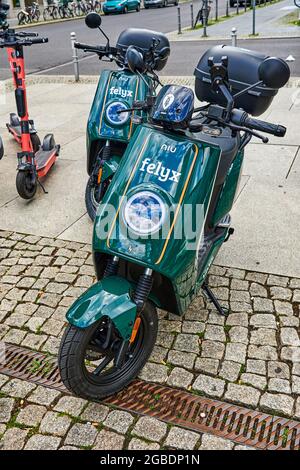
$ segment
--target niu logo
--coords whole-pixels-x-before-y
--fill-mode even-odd
[[[152,163],[150,158],[145,158],[142,163],[140,170],[142,172],[146,172],[149,174],[153,174],[153,175],[158,177],[158,180],[162,182],[171,181],[178,183],[181,175],[181,173],[176,171],[169,168],[163,167],[162,162]]]
[[[120,97],[125,98],[129,97],[129,98],[133,97],[133,91],[129,90],[125,90],[119,87],[118,88],[114,87],[111,87],[109,91],[110,96],[111,95],[122,96]]]
[[[176,147],[171,145],[164,144],[161,146],[161,150],[167,152],[175,153],[177,149]]]

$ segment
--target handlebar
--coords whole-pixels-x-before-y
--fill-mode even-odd
[[[286,133],[287,128],[281,125],[269,123],[264,121],[248,117],[245,121],[245,126],[250,128],[256,130],[273,135],[277,137],[284,137]]]
[[[76,42],[74,44],[74,48],[83,50],[86,52],[93,52],[97,54],[101,57],[105,55],[107,56],[112,55],[116,55],[118,51],[118,49],[114,47],[98,46],[92,46],[87,44]]]
[[[231,119],[232,123],[239,126],[243,126],[251,129],[266,133],[273,135],[277,137],[284,137],[286,133],[286,127],[276,124],[269,123],[267,122],[250,117],[246,112],[237,109],[233,109],[231,115]]]

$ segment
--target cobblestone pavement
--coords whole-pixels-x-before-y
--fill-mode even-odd
[[[165,384],[226,401],[300,420],[300,352],[299,325],[300,279],[284,277],[217,266],[212,266],[209,283],[224,306],[231,308],[227,320],[219,316],[199,295],[182,319],[160,310],[160,329],[155,349],[150,360],[140,375],[142,379]],[[166,424],[154,418],[142,417],[70,396],[24,381],[0,375],[0,449],[7,449],[158,449],[172,448],[193,449],[243,449],[244,447],[214,436],[201,434]],[[63,330],[65,314],[68,306],[95,281],[90,246],[86,244],[0,231],[0,340],[56,355]]]

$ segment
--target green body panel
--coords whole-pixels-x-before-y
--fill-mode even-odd
[[[106,119],[106,108],[113,102],[119,101],[123,103],[128,107],[132,107],[134,100],[145,100],[149,90],[144,81],[134,74],[127,70],[120,70],[114,71],[108,70],[104,70],[100,76],[97,88],[90,112],[87,125],[87,153],[89,157],[93,141],[104,140],[112,140],[127,143],[132,135],[136,125],[131,123],[131,117],[122,125],[113,125]],[[148,77],[144,77],[146,82],[150,80]]]
[[[184,134],[167,133],[156,129],[148,125],[143,125],[137,129],[122,159],[113,181],[103,200],[103,204],[98,213],[94,228],[93,250],[112,255],[116,254],[126,260],[151,268],[171,280],[176,296],[179,314],[184,311],[187,303],[195,294],[195,285],[199,275],[195,260],[195,249],[188,249],[187,244],[192,241],[197,248],[204,225],[204,219],[196,235],[194,233],[191,239],[175,237],[182,218],[182,205],[189,205],[190,211],[186,216],[185,222],[195,224],[196,212],[196,205],[202,206],[204,218],[207,212],[220,158],[220,150],[217,146],[213,146],[196,140],[187,139]],[[174,214],[171,218],[171,227],[164,227],[166,238],[157,237],[153,239],[138,236],[126,231],[126,227],[122,219],[123,208],[127,199],[137,193],[145,190],[150,191],[160,196],[168,208],[174,208]],[[118,216],[109,211],[108,204],[118,209]],[[173,172],[180,175],[177,182],[172,179]],[[170,170],[170,177],[166,179],[166,170]],[[165,167],[165,173],[161,173],[161,167]],[[147,168],[149,161],[153,166]]]
[[[239,184],[242,168],[244,156],[244,150],[238,153],[229,169],[228,173],[223,185],[212,220],[212,225],[215,225],[231,210]]]
[[[112,320],[123,338],[126,340],[130,339],[131,334],[135,319],[137,310],[136,305],[130,298],[130,292],[133,287],[126,279],[115,276],[105,278],[91,287],[75,301],[68,311],[66,316],[69,323],[79,328],[86,328],[101,319],[102,317],[107,316]]]
[[[116,171],[120,162],[121,158],[122,157],[116,156],[111,156],[109,160],[104,162],[102,169],[103,169],[102,176],[102,180],[104,180],[108,178],[113,175]]]

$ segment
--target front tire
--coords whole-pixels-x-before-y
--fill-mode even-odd
[[[127,14],[128,12],[128,8],[129,7],[125,6],[123,12],[123,14]]]
[[[16,179],[16,185],[19,196],[23,199],[28,200],[32,199],[35,196],[37,188],[37,180],[35,176],[32,172],[26,171],[18,171]]]
[[[86,208],[89,216],[94,223],[98,209],[98,208],[109,185],[109,181],[105,181],[101,183],[101,187],[98,187],[98,185],[95,185],[95,176],[91,175],[87,183],[85,194],[85,198]],[[100,196],[99,198],[98,193]]]
[[[85,329],[81,329],[71,325],[68,326],[62,338],[58,358],[58,363],[61,377],[64,384],[70,392],[78,396],[88,399],[94,400],[104,398],[118,392],[128,385],[138,374],[147,361],[154,347],[157,335],[158,325],[157,313],[155,307],[149,302],[147,302],[141,314],[141,323],[135,340],[131,346],[125,362],[121,368],[117,369],[113,366],[107,370],[108,365],[100,374],[96,374],[91,371],[91,354],[98,354],[93,351],[92,346],[96,338],[99,344],[99,335],[103,330],[103,320],[96,323]],[[98,360],[102,361],[103,355]]]

